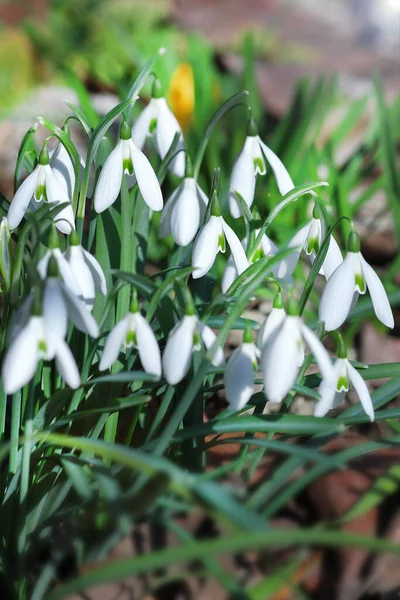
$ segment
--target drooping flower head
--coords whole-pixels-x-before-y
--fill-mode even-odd
[[[243,342],[230,356],[227,362],[224,375],[224,381],[227,397],[230,407],[234,410],[240,410],[247,404],[253,393],[255,375],[258,369],[258,360],[260,353],[253,341],[253,336],[250,328],[246,327],[243,337]]]
[[[261,351],[268,340],[274,332],[281,324],[286,316],[282,294],[280,290],[279,290],[274,297],[272,310],[268,316],[264,321],[259,330],[257,340],[257,346]]]
[[[180,126],[176,118],[170,109],[164,96],[161,84],[159,80],[155,78],[152,88],[152,96],[148,104],[137,119],[132,128],[132,139],[136,146],[141,149],[144,147],[147,137],[153,137],[156,149],[162,161],[167,154],[177,133],[179,136],[179,141],[176,150],[176,157],[171,161],[170,166],[171,171],[178,177],[183,177],[185,172],[185,162],[183,136]]]
[[[357,300],[359,294],[365,294],[368,288],[376,316],[387,327],[394,328],[393,314],[384,288],[377,274],[365,260],[360,251],[360,241],[358,236],[353,230],[349,235],[347,255],[342,263],[338,266],[329,279],[322,293],[319,311],[319,319],[324,322],[326,331],[331,331],[340,327],[347,317],[352,306]]]
[[[120,138],[116,146],[107,158],[101,171],[94,193],[94,205],[96,212],[101,213],[114,203],[120,192],[123,175],[134,176],[136,180],[141,194],[145,202],[152,210],[157,211],[161,210],[163,206],[163,200],[160,186],[156,175],[148,159],[132,140],[129,125],[125,119],[121,124],[119,136]]]

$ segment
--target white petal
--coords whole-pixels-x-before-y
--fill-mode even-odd
[[[223,275],[221,285],[222,291],[224,294],[228,290],[231,285],[238,277],[238,273],[233,260],[232,256],[230,256],[227,262]]]
[[[147,205],[154,211],[160,211],[163,207],[163,200],[160,186],[156,175],[147,157],[130,141],[131,155],[135,174],[140,192]]]
[[[19,224],[27,211],[30,202],[34,194],[37,182],[39,169],[39,164],[35,169],[23,182],[18,189],[10,205],[7,216],[9,226],[11,230],[15,229]]]
[[[326,415],[331,408],[333,408],[333,404],[336,394],[336,386],[334,381],[323,379],[318,389],[321,399],[315,404],[314,411],[314,416],[318,417],[322,417]]]
[[[221,217],[211,216],[209,220],[200,230],[195,240],[193,249],[192,264],[194,268],[192,275],[194,279],[199,278],[206,274],[214,264],[215,258],[218,252],[219,242],[219,237],[221,229],[220,221]]]
[[[69,197],[72,198],[75,184],[75,174],[73,165],[70,156],[62,143],[58,142],[54,149],[49,152],[50,161],[50,165],[55,175],[65,188]]]
[[[81,286],[68,261],[61,252],[59,248],[53,250],[53,254],[56,259],[59,270],[60,275],[63,280],[65,284],[72,292],[78,296],[82,296]]]
[[[264,321],[258,333],[257,340],[257,346],[261,351],[267,341],[276,329],[280,326],[284,319],[286,315],[284,308],[272,308],[272,309],[269,315]]]
[[[390,328],[394,328],[394,320],[392,311],[383,285],[378,276],[372,268],[360,254],[363,273],[365,277],[366,282],[371,298],[375,313],[378,319],[385,325]]]
[[[200,210],[194,180],[192,178],[184,180],[182,189],[176,198],[171,213],[171,229],[172,235],[176,243],[181,246],[186,246],[193,240],[198,230],[200,221]]]
[[[208,351],[213,345],[216,339],[216,335],[209,326],[205,325],[203,322],[199,321],[198,326],[203,342]],[[212,359],[211,362],[214,366],[221,366],[224,362],[224,358],[223,349],[219,346],[218,346]]]
[[[248,268],[249,264],[246,254],[240,241],[236,234],[228,224],[222,218],[222,223],[223,231],[225,235],[227,242],[231,250],[232,256],[237,270],[239,275]]]
[[[244,343],[239,348],[235,350],[229,358],[225,369],[224,380],[227,398],[231,408],[234,410],[240,410],[245,406],[253,394],[254,388],[254,368],[253,363],[255,358],[253,344]]]
[[[59,339],[64,339],[67,333],[68,321],[67,310],[62,292],[62,283],[59,278],[49,277],[46,281],[44,289],[42,305],[43,313],[43,321],[49,357],[51,360],[54,356],[56,346]]]
[[[256,181],[256,178],[252,153],[253,145],[253,137],[247,137],[243,149],[237,157],[233,166],[230,183],[229,204],[229,209],[233,218],[239,218],[242,213],[238,202],[235,196],[234,191],[238,192],[249,207],[253,204]]]
[[[66,252],[66,256],[69,267],[73,273],[74,276],[79,283],[80,291],[78,294],[65,282],[67,286],[79,299],[83,299],[89,311],[93,309],[95,300],[95,286],[91,271],[85,260],[82,247],[78,245],[75,246],[69,246]]]
[[[261,240],[261,248],[265,256],[272,256],[276,254],[277,253],[279,249],[278,248],[266,234],[264,234]],[[256,237],[260,231],[256,231]]]
[[[63,185],[53,172],[49,166],[45,167],[46,171],[46,190],[48,203],[53,205],[69,203],[55,216],[54,221],[57,227],[62,233],[69,234],[75,227],[75,221],[71,203],[66,190]]]
[[[205,193],[200,187],[197,182],[195,182],[197,195],[199,200],[200,216],[200,224],[202,224],[204,219],[208,203],[208,197]]]
[[[370,394],[367,386],[364,380],[357,370],[348,362],[347,366],[349,378],[355,389],[359,397],[365,412],[373,423],[374,420],[374,410]]]
[[[38,321],[39,317],[32,317],[26,326],[15,339],[10,346],[5,356],[2,367],[2,377],[4,390],[6,394],[13,394],[29,382],[35,374],[39,359],[38,346]]]
[[[169,335],[162,359],[163,370],[166,380],[170,385],[174,385],[178,383],[184,378],[188,371],[190,366],[193,349],[193,337],[197,327],[197,317],[193,316],[185,316],[172,330]]]
[[[333,273],[343,261],[342,253],[334,237],[331,234],[329,244],[328,251],[325,258],[322,269],[322,273],[328,280]]]
[[[182,132],[179,124],[176,118],[168,106],[165,98],[159,98],[152,101],[157,104],[157,109],[158,113],[157,124],[155,132],[155,139],[157,148],[161,158],[163,160],[170,148],[176,134],[179,133],[180,139],[176,151],[180,149],[184,148]],[[185,172],[185,153],[180,151],[170,165],[171,170],[177,177],[183,177]]]
[[[135,313],[136,328],[137,344],[140,359],[144,370],[148,373],[161,378],[161,357],[159,347],[153,331],[151,327],[144,317],[139,313]]]
[[[264,154],[272,169],[273,170],[277,185],[280,192],[283,196],[295,187],[293,182],[286,168],[276,154],[264,143],[259,139],[260,144]]]
[[[95,257],[82,247],[83,255],[86,262],[91,272],[93,280],[95,285],[95,289],[103,295],[107,295],[107,286],[105,276],[100,264]]]
[[[287,247],[295,249],[298,254],[301,253],[309,236],[311,227],[312,221],[310,221],[295,234],[289,243]]]
[[[150,125],[152,120],[157,117],[157,112],[152,101],[152,99],[142,111],[137,119],[133,125],[131,134],[133,141],[138,148],[142,150],[146,142],[147,137],[151,135],[150,132]]]
[[[332,382],[336,383],[335,372],[331,360],[327,351],[323,344],[310,328],[308,328],[305,324],[301,323],[301,331],[304,339],[314,356],[320,371],[322,378]]]
[[[172,212],[176,202],[182,190],[183,185],[181,183],[175,191],[169,196],[164,206],[162,211],[159,229],[158,235],[162,238],[166,237],[172,234],[171,226]]]
[[[109,368],[117,359],[127,334],[129,325],[129,314],[116,324],[109,334],[105,343],[98,370],[103,371]]]
[[[123,172],[123,158],[122,153],[123,149],[122,140],[120,140],[114,149],[107,158],[100,173],[100,175],[95,189],[94,198],[94,207],[97,213],[101,213],[114,203],[120,191]]]
[[[321,298],[319,309],[319,320],[325,322],[325,327],[326,331],[331,331],[340,327],[345,320],[349,312],[353,297],[355,288],[355,280],[352,257],[350,251],[344,260],[329,278],[323,291]]]
[[[77,329],[94,337],[98,337],[99,333],[98,325],[83,301],[76,297],[66,286],[62,284],[62,288],[63,296],[67,306],[69,317]]]
[[[272,334],[263,348],[260,361],[264,376],[265,392],[269,401],[277,403],[282,401],[293,386],[299,371],[298,361],[299,347],[301,344],[301,336],[297,317],[286,317],[282,324]]]
[[[68,386],[76,390],[80,385],[80,374],[74,357],[69,347],[63,339],[58,341],[55,352],[56,364],[57,369]]]

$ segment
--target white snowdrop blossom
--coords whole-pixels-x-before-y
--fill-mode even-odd
[[[170,332],[162,358],[163,370],[166,380],[170,385],[174,385],[180,382],[189,371],[192,354],[195,350],[201,350],[201,340],[207,350],[211,348],[215,342],[216,336],[210,327],[201,322],[195,314],[187,314],[175,326]],[[219,366],[224,362],[223,349],[218,347],[211,362],[215,366]]]
[[[304,352],[303,341],[308,345],[315,358],[323,379],[331,382],[334,377],[334,371],[328,354],[322,343],[312,331],[305,325],[300,317],[290,311],[283,319],[281,323],[268,338],[261,351],[261,368],[263,372],[266,397],[271,402],[278,403],[282,401],[293,386],[304,360]]]
[[[353,367],[347,358],[338,358],[334,365],[335,379],[331,382],[324,380],[321,383],[318,390],[321,398],[315,405],[314,416],[322,417],[330,410],[336,408],[341,405],[349,388],[351,382],[358,395],[365,412],[373,423],[374,419],[374,410],[369,390],[364,380],[357,370]]]
[[[280,159],[276,155],[259,137],[257,127],[253,119],[249,119],[247,135],[244,146],[235,161],[232,171],[230,183],[229,206],[232,217],[237,218],[241,216],[242,212],[235,193],[240,194],[248,207],[252,206],[254,198],[256,179],[257,174],[264,175],[267,171],[266,160],[271,167],[275,177],[280,192],[283,196],[289,191],[294,188],[293,182],[287,170]]]
[[[140,313],[135,305],[123,319],[116,324],[107,337],[99,367],[100,372],[108,369],[117,359],[120,352],[121,348],[125,349],[131,347],[137,348],[140,360],[144,370],[148,373],[157,377],[161,377],[161,357],[159,347],[153,331],[150,325]]]
[[[130,179],[134,175],[138,185],[140,192],[146,204],[154,211],[160,211],[163,206],[163,201],[161,189],[156,175],[148,159],[132,140],[130,136],[130,130],[126,121],[123,121],[120,130],[120,139],[114,149],[107,158],[100,173],[94,194],[94,205],[96,212],[101,213],[114,203],[120,193],[122,178],[125,173]]]
[[[74,358],[63,337],[50,336],[48,327],[44,318],[40,316],[31,316],[25,326],[11,344],[4,358],[2,369],[2,378],[5,394],[13,394],[24,386],[34,377],[39,361],[56,359],[57,370],[68,385],[75,390],[80,384],[80,375]]]
[[[159,81],[155,80],[152,91],[152,97],[132,127],[132,137],[133,141],[139,149],[143,148],[148,137],[153,137],[156,149],[162,161],[167,154],[173,142],[175,135],[179,134],[179,140],[176,150],[177,154],[171,162],[169,167],[174,174],[179,177],[183,177],[185,172],[185,161],[183,136],[181,128],[176,118],[168,106],[166,99],[162,94],[161,85]]]
[[[289,243],[289,247],[295,249],[295,252],[286,259],[288,270],[292,273],[297,263],[301,253],[303,251],[309,256],[311,263],[313,263],[325,237],[325,232],[323,224],[319,217],[315,208],[313,218],[305,226],[298,231]],[[335,239],[331,234],[329,242],[328,250],[320,272],[327,280],[343,261],[342,254]]]
[[[319,309],[319,319],[324,322],[326,331],[331,331],[340,327],[344,322],[358,298],[358,294],[365,294],[368,288],[376,316],[387,327],[394,328],[394,321],[392,311],[384,287],[376,273],[363,257],[360,251],[359,239],[356,233],[352,232],[349,237],[348,252],[345,258],[328,280],[322,294]]]
[[[68,204],[55,216],[54,221],[57,227],[62,233],[69,234],[75,227],[75,221],[72,206],[65,184],[59,177],[49,164],[49,154],[45,146],[41,152],[38,164],[34,170],[23,182],[18,189],[10,205],[7,216],[9,224],[11,230],[15,229],[21,222],[28,209],[32,211],[36,210],[41,202],[47,202],[51,205]]]
[[[243,342],[230,356],[227,362],[224,375],[224,383],[227,397],[230,407],[234,410],[240,410],[247,404],[253,393],[255,375],[258,369],[258,359],[260,355],[260,351],[253,342],[252,335],[250,330],[246,330],[243,338]]]
[[[261,326],[258,332],[257,341],[257,346],[260,350],[264,347],[268,340],[274,332],[281,324],[286,317],[286,313],[283,307],[283,303],[282,296],[281,292],[278,292],[275,297],[273,303],[273,307],[270,313]]]
[[[203,276],[212,268],[217,254],[226,251],[226,242],[228,243],[236,270],[240,275],[249,265],[244,249],[236,234],[223,218],[218,200],[214,194],[210,218],[200,230],[195,240],[193,249],[192,262],[194,269],[192,276],[195,278],[199,278]]]
[[[186,246],[193,240],[197,233],[201,222],[203,221],[208,202],[208,198],[193,177],[186,177],[166,201],[162,214],[159,230],[159,236],[163,238],[171,235],[178,246]]]

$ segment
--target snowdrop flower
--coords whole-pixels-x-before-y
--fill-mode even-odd
[[[261,367],[263,371],[266,396],[270,402],[280,403],[292,388],[295,382],[301,366],[304,361],[304,355],[303,340],[307,343],[314,356],[319,367],[322,378],[330,382],[334,379],[334,371],[328,353],[319,339],[303,322],[298,313],[297,303],[291,298],[288,307],[287,314],[279,325],[269,337],[262,350],[261,357]]]
[[[176,118],[169,108],[162,91],[161,83],[156,79],[153,84],[152,91],[152,97],[132,127],[132,138],[137,147],[142,149],[148,137],[153,135],[156,149],[162,161],[165,158],[173,142],[175,135],[179,133],[179,141],[176,150],[177,154],[170,164],[171,171],[177,176],[183,178],[185,170],[185,158],[182,149],[184,148],[182,131]]]
[[[59,141],[54,148],[49,151],[50,165],[55,175],[63,185],[67,191],[68,197],[71,198],[73,194],[75,185],[75,173],[72,161],[64,145]],[[79,156],[80,166],[80,179],[82,178],[85,167],[85,162],[81,156]],[[70,130],[67,123],[63,126],[62,130],[70,137]],[[92,193],[92,182],[90,179],[88,192],[88,196],[91,197]]]
[[[13,394],[27,384],[34,376],[40,360],[56,360],[57,369],[67,384],[74,389],[78,388],[80,384],[80,375],[74,357],[64,339],[63,333],[53,328],[53,320],[47,317],[38,310],[38,302],[34,302],[32,313],[24,326],[13,340],[5,356],[2,367],[2,376],[3,386],[6,394]]]
[[[212,330],[206,325],[200,321],[194,313],[194,309],[188,308],[185,315],[182,320],[178,322],[169,334],[166,346],[162,358],[163,370],[166,380],[170,385],[174,385],[180,382],[189,371],[192,354],[195,350],[201,350],[201,340],[207,350],[211,348],[215,342],[216,336]],[[222,364],[224,360],[222,348],[218,348],[215,353],[211,362],[214,366],[218,366]]]
[[[44,318],[50,329],[59,337],[65,338],[67,332],[68,318],[70,319],[77,329],[93,337],[98,337],[99,333],[98,325],[83,301],[72,292],[59,277],[59,271],[57,261],[55,257],[51,256],[48,263],[47,276],[44,284],[43,299],[42,305]]]
[[[249,265],[245,252],[237,236],[231,228],[225,221],[222,216],[220,205],[214,190],[212,200],[211,215],[208,221],[200,230],[195,240],[193,249],[192,262],[194,269],[192,276],[196,279],[201,277],[207,273],[213,265],[218,251],[225,252],[227,242],[230,248],[235,266],[238,274],[241,274]]]
[[[224,383],[229,404],[233,410],[241,410],[247,403],[253,394],[255,374],[258,369],[258,359],[260,352],[254,343],[251,330],[248,328],[244,331],[243,342],[230,356],[227,363],[224,375]]]
[[[360,251],[360,242],[357,233],[351,232],[349,238],[347,256],[330,277],[323,291],[319,309],[319,319],[324,322],[326,331],[331,331],[340,327],[347,317],[352,306],[358,299],[358,294],[365,294],[368,288],[376,316],[383,324],[390,328],[394,328],[394,319],[385,290],[380,280],[375,272],[363,257]]]
[[[114,203],[117,198],[121,188],[121,184],[123,175],[135,176],[141,195],[148,206],[155,211],[160,211],[163,206],[163,200],[160,186],[155,173],[148,159],[141,151],[131,139],[130,130],[127,121],[123,121],[120,128],[120,139],[116,146],[106,160],[100,174],[94,194],[94,205],[96,212],[101,213]]]
[[[19,225],[29,208],[34,211],[37,207],[37,204],[43,201],[55,206],[59,204],[67,203],[67,206],[60,211],[56,216],[54,220],[57,227],[62,233],[69,234],[75,227],[73,210],[68,193],[62,181],[58,178],[50,165],[49,154],[45,145],[40,154],[38,164],[34,170],[24,181],[18,189],[10,205],[7,217],[11,231]]]
[[[335,379],[331,382],[323,380],[319,387],[319,393],[321,398],[315,406],[314,415],[322,418],[329,410],[336,408],[341,405],[349,388],[351,383],[357,392],[365,412],[373,423],[374,419],[374,410],[370,394],[367,386],[364,380],[357,370],[353,367],[347,358],[346,350],[341,339],[338,357],[334,365]]]
[[[0,270],[3,280],[2,291],[8,291],[11,283],[11,275],[13,263],[13,255],[10,230],[7,218],[3,217],[0,222]]]
[[[284,309],[283,302],[282,294],[279,290],[275,296],[273,302],[273,307],[270,313],[261,326],[258,332],[257,341],[257,346],[261,351],[266,344],[268,340],[274,332],[281,324],[286,317],[286,313]]]
[[[256,179],[257,174],[263,175],[267,172],[266,165],[266,160],[271,167],[275,177],[280,192],[283,196],[294,187],[292,179],[281,161],[266,144],[263,143],[258,134],[258,129],[253,118],[249,118],[247,135],[243,149],[239,154],[233,166],[230,184],[229,207],[232,217],[237,218],[241,217],[241,211],[240,206],[236,197],[237,192],[250,208],[254,199]]]
[[[185,177],[179,186],[171,195],[166,202],[161,219],[159,231],[159,236],[162,238],[172,235],[176,243],[180,246],[186,246],[193,240],[198,231],[200,223],[203,221],[208,201],[207,197],[194,178],[192,169],[189,158],[187,157],[186,170]]]
[[[302,228],[298,231],[289,243],[289,247],[295,249],[295,253],[289,256],[287,260],[288,268],[292,273],[303,250],[313,263],[324,239],[326,235],[323,224],[319,216],[316,204],[313,212],[313,218]],[[327,253],[323,264],[320,273],[328,279],[336,269],[343,261],[342,255],[339,246],[331,234]]]
[[[106,370],[117,360],[121,347],[125,349],[133,346],[138,349],[139,357],[144,370],[148,373],[157,377],[161,377],[161,359],[159,347],[153,331],[151,327],[144,317],[140,314],[136,296],[135,294],[128,314],[123,319],[117,323],[108,336],[104,348],[99,367],[100,372]]]

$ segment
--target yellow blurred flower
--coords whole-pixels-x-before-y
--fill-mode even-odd
[[[194,92],[194,80],[192,68],[188,63],[180,63],[172,75],[169,91],[169,103],[183,131],[186,131],[189,127],[193,117],[195,97]]]

